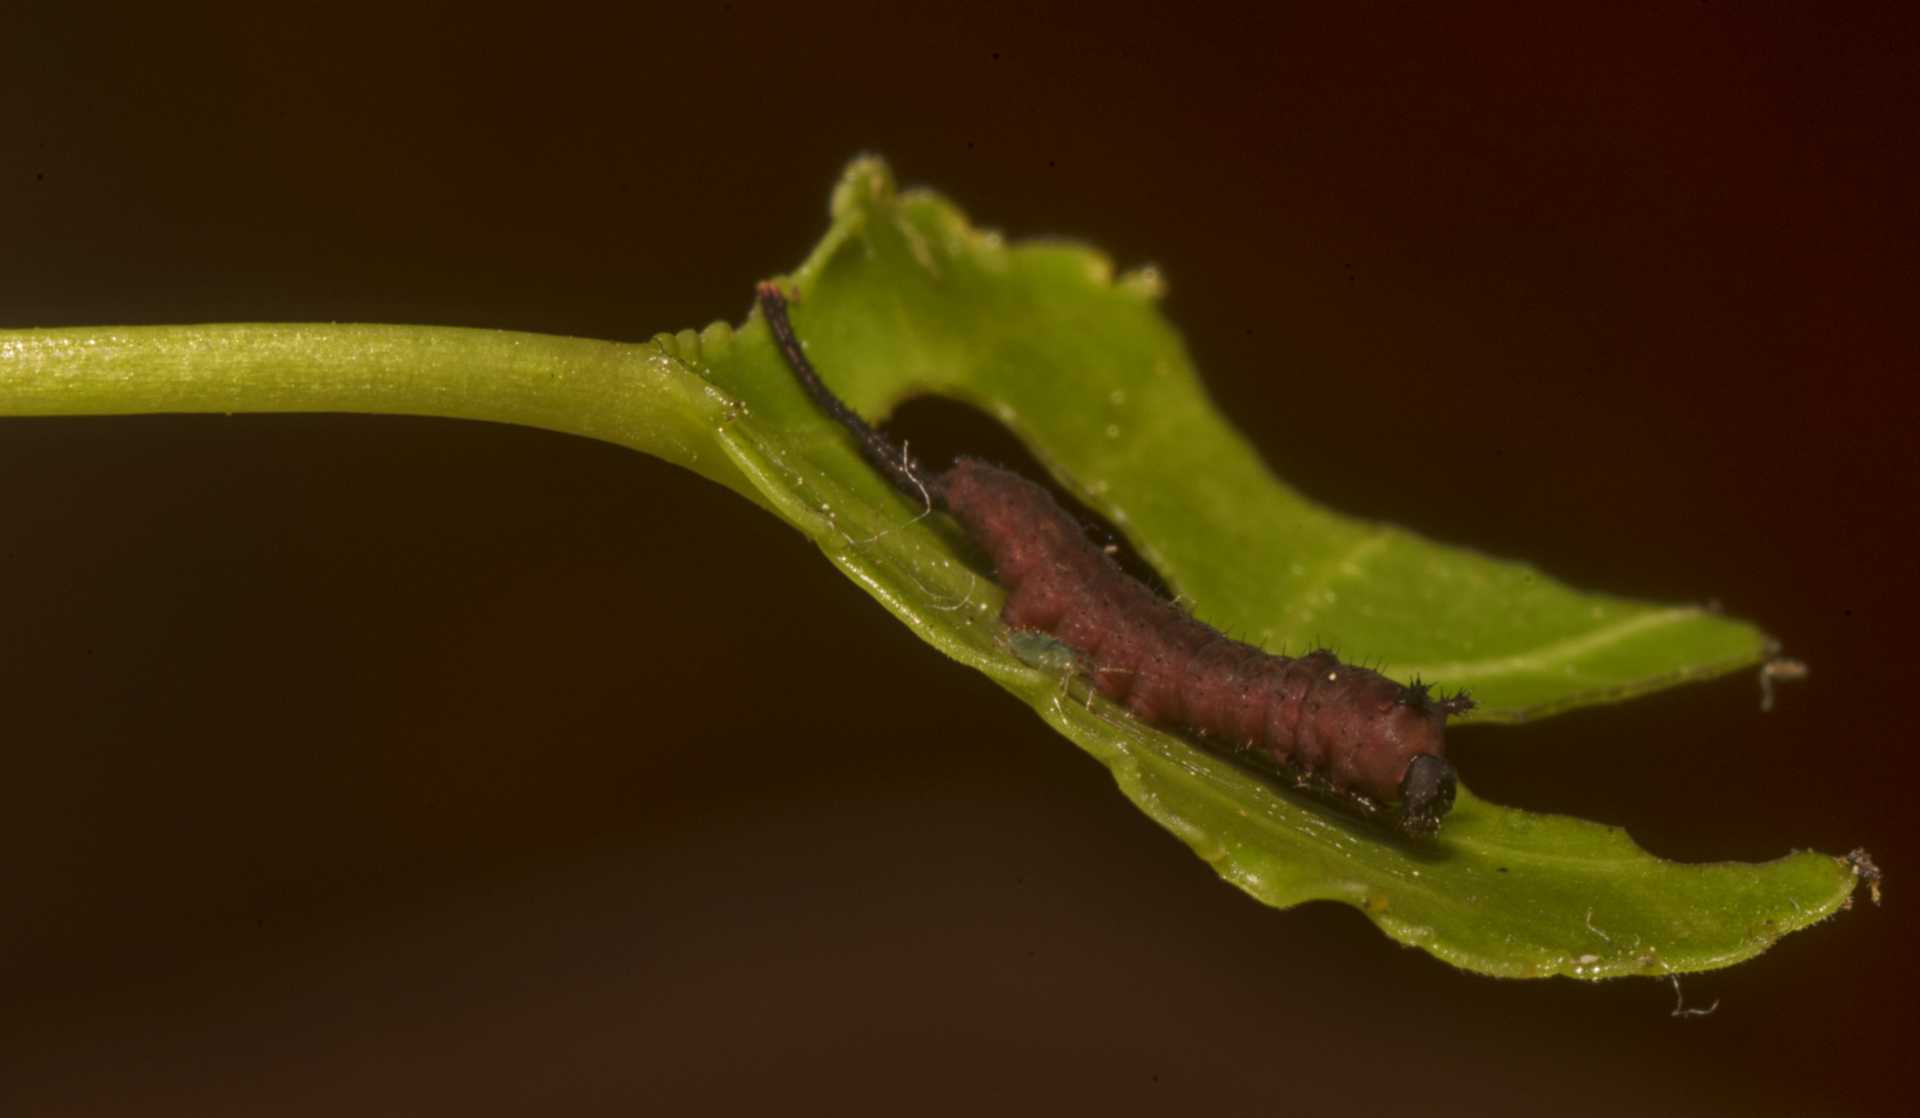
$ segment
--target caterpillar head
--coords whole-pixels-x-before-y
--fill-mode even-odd
[[[1420,753],[1411,760],[1401,781],[1398,826],[1407,834],[1418,837],[1429,836],[1437,832],[1441,820],[1451,808],[1455,798],[1457,781],[1454,769],[1443,757],[1428,753]]]
[[[1401,688],[1397,703],[1407,714],[1417,716],[1423,724],[1414,732],[1404,734],[1400,739],[1411,744],[1425,740],[1425,746],[1411,756],[1400,779],[1396,825],[1404,832],[1417,838],[1436,834],[1443,817],[1450,811],[1456,797],[1457,781],[1454,769],[1441,753],[1445,718],[1471,710],[1474,701],[1463,691],[1445,699],[1433,695],[1428,686],[1417,678]]]

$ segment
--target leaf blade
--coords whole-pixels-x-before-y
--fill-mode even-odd
[[[978,405],[1018,433],[1060,479],[1127,533],[1138,550],[1216,626],[1297,649],[1311,628],[1384,669],[1446,685],[1473,684],[1489,720],[1514,721],[1757,665],[1774,647],[1758,628],[1705,610],[1575,592],[1525,564],[1486,557],[1320,509],[1269,475],[1252,447],[1213,411],[1175,333],[1153,311],[1151,278],[1115,279],[1105,259],[1092,250],[1055,243],[1007,248],[932,194],[895,194],[883,165],[856,162],[836,193],[834,230],[794,276],[799,331],[829,381],[857,410],[876,416],[914,392],[935,391]],[[1845,906],[1857,879],[1847,860],[1805,852],[1764,864],[1679,865],[1649,856],[1614,827],[1496,807],[1465,792],[1437,842],[1412,847],[1338,814],[1278,793],[1255,775],[1073,692],[1072,680],[1020,661],[996,620],[1000,591],[854,456],[846,441],[799,396],[756,320],[741,332],[743,352],[767,363],[738,394],[755,401],[754,416],[721,436],[745,472],[784,491],[775,501],[844,570],[928,642],[998,680],[1111,769],[1125,794],[1246,892],[1276,907],[1327,899],[1357,906],[1391,937],[1469,970],[1506,977],[1656,975],[1726,966]]]

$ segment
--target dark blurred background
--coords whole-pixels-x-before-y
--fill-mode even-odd
[[[872,150],[1012,237],[1066,233],[1166,271],[1172,315],[1218,399],[1285,477],[1329,504],[1541,566],[1579,585],[1658,600],[1709,601],[1762,623],[1813,670],[1763,717],[1751,675],[1519,728],[1462,731],[1455,750],[1472,786],[1495,800],[1616,822],[1667,857],[1753,859],[1866,845],[1890,872],[1889,895],[1685,989],[1715,1016],[1676,1022],[1664,983],[1492,982],[1392,945],[1347,907],[1269,911],[1238,893],[1122,799],[1104,770],[991,685],[924,648],[788,528],[710,483],[622,449],[536,431],[429,419],[314,416],[15,420],[0,425],[0,1111],[10,1114],[371,1113],[466,1110],[871,1113],[1040,1109],[1614,1114],[1867,1112],[1899,1108],[1913,1011],[1913,689],[1915,26],[1867,9],[1755,14],[1733,5],[1449,12],[1083,8],[1079,12],[793,3],[592,11],[549,5],[65,7],[31,4],[0,17],[0,325],[322,320],[458,324],[628,339],[745,315],[753,280],[793,267],[824,228],[827,191],[850,156]]]

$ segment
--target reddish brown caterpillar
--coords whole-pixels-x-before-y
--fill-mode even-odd
[[[773,284],[761,284],[757,302],[783,355],[808,395],[824,412],[854,436],[862,456],[904,493],[951,514],[990,559],[1007,598],[1001,617],[1013,629],[1048,633],[1082,657],[1095,688],[1151,725],[1186,732],[1208,747],[1276,775],[1366,817],[1381,819],[1411,837],[1433,835],[1455,799],[1456,776],[1444,755],[1444,719],[1472,708],[1469,697],[1434,698],[1420,681],[1404,686],[1373,671],[1341,663],[1325,649],[1297,658],[1275,655],[1227,637],[1124,573],[1045,489],[1016,474],[976,459],[960,457],[945,473],[928,472],[831,393],[808,361],[787,317],[785,298]]]

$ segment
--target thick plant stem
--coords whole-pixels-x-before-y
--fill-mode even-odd
[[[232,324],[149,327],[91,327],[0,332],[0,416],[220,412],[340,412],[442,416],[528,425],[616,442],[695,470],[759,501],[757,493],[714,443],[714,432],[730,418],[731,402],[656,344],[624,344],[545,335],[445,327],[309,324]]]

